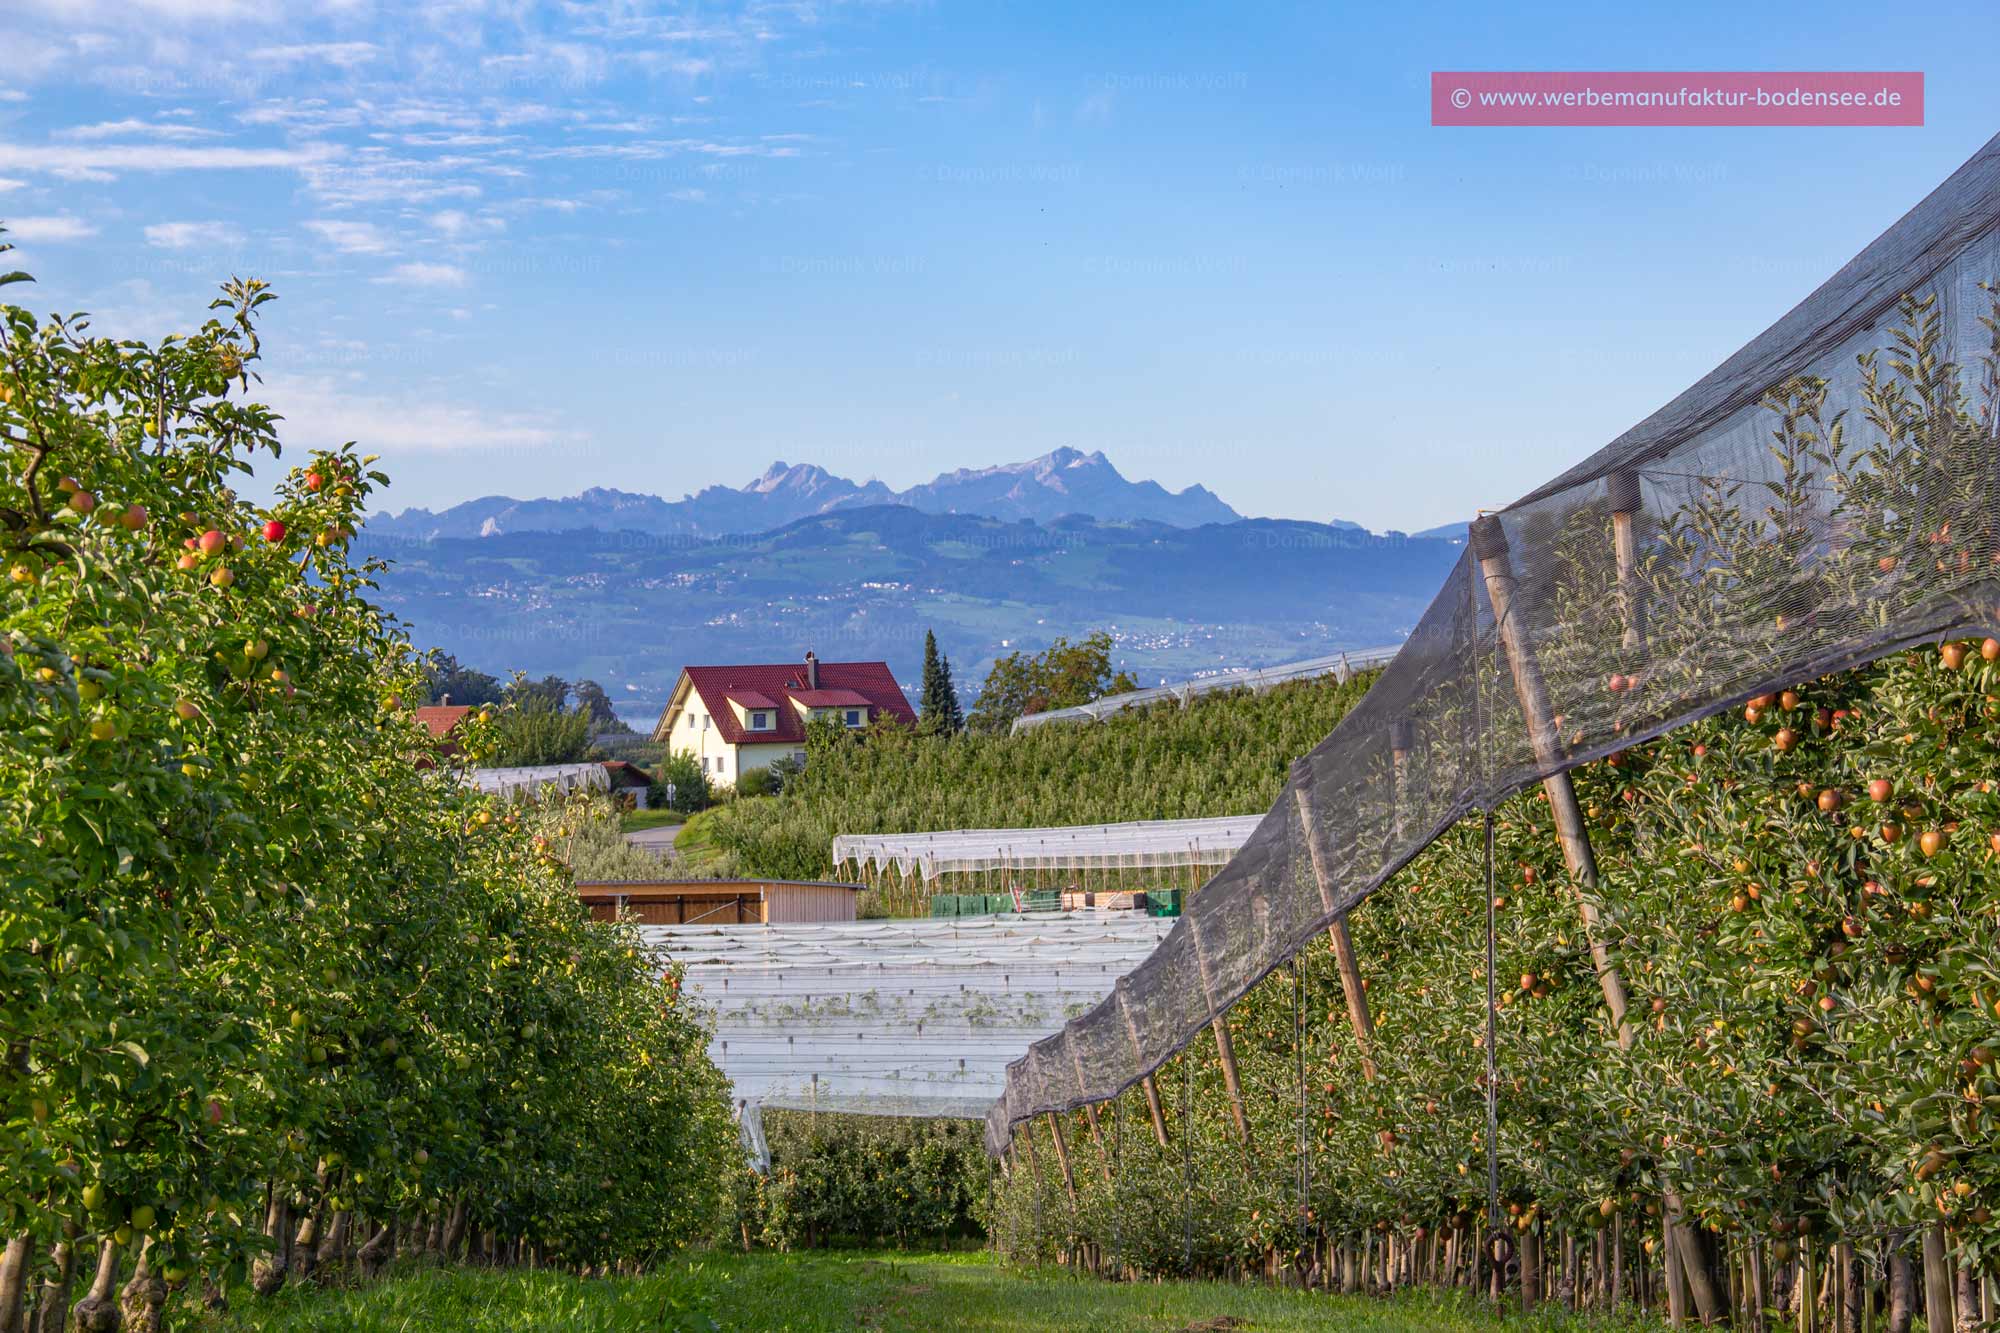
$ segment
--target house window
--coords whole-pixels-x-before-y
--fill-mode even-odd
[[[862,726],[863,710],[857,709],[847,709],[845,715],[846,726],[857,727]]]
[[[696,726],[696,718],[694,713],[690,710],[686,716],[687,724],[690,730]]]
[[[750,715],[750,725],[752,730],[766,730],[771,729],[771,714],[766,711],[753,711]]]

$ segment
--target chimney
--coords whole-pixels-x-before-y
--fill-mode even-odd
[[[808,690],[819,690],[818,660],[815,653],[809,650],[805,655],[806,681]]]
[[[448,692],[440,697],[440,706],[449,706],[451,702],[451,697]]]

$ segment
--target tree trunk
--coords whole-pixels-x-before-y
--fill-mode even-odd
[[[285,1192],[274,1186],[270,1191],[263,1234],[273,1248],[257,1257],[252,1266],[250,1279],[252,1288],[260,1297],[270,1297],[284,1285],[289,1272],[291,1231],[291,1204]]]
[[[314,1261],[315,1269],[321,1271],[337,1266],[342,1259],[352,1217],[351,1212],[343,1209],[333,1213],[324,1235],[317,1246]]]
[[[70,1297],[75,1265],[75,1229],[73,1223],[66,1225],[66,1238],[57,1244],[52,1255],[53,1272],[43,1281],[39,1290],[31,1333],[66,1333],[69,1317]]]
[[[1987,1325],[1981,1315],[1978,1275],[1968,1267],[1960,1266],[1956,1275],[1957,1333],[1977,1333]]]
[[[165,1283],[150,1263],[151,1238],[141,1245],[132,1276],[122,1289],[119,1303],[124,1329],[131,1333],[161,1333],[167,1292]]]
[[[1916,1284],[1914,1270],[1906,1247],[1907,1236],[1901,1233],[1892,1233],[1889,1242],[1888,1271],[1888,1314],[1887,1333],[1911,1333],[1916,1313]]]
[[[455,1261],[465,1235],[468,1212],[465,1199],[461,1196],[454,1201],[444,1231],[442,1242],[442,1257],[447,1262]],[[747,1231],[744,1245],[748,1248]]]
[[[394,1256],[393,1222],[385,1222],[361,1248],[357,1257],[359,1269],[364,1278],[372,1279],[378,1276],[383,1269]]]
[[[30,1237],[25,1234],[8,1239],[0,1256],[0,1333],[22,1333],[26,1325],[26,1310],[25,1299],[30,1262]]]
[[[1540,1302],[1542,1286],[1542,1248],[1539,1229],[1532,1224],[1520,1237],[1521,1271],[1521,1305],[1524,1311],[1532,1311]]]
[[[97,1270],[91,1286],[84,1297],[78,1301],[72,1311],[72,1328],[75,1333],[118,1333],[121,1323],[121,1316],[115,1293],[121,1255],[119,1245],[114,1239],[106,1238],[101,1243]]]
[[[311,1278],[318,1267],[318,1245],[323,1203],[304,1213],[292,1242],[290,1263],[292,1280],[304,1282]]]

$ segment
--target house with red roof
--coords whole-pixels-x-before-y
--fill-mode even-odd
[[[713,785],[734,786],[742,774],[787,757],[804,758],[807,723],[818,717],[858,731],[883,718],[914,726],[916,716],[885,662],[821,662],[809,651],[799,665],[687,666],[683,670],[652,737],[672,750],[693,754]]]

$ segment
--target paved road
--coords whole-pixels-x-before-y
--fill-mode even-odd
[[[674,858],[673,841],[682,828],[680,824],[629,832],[624,835],[627,841],[666,859]]]

